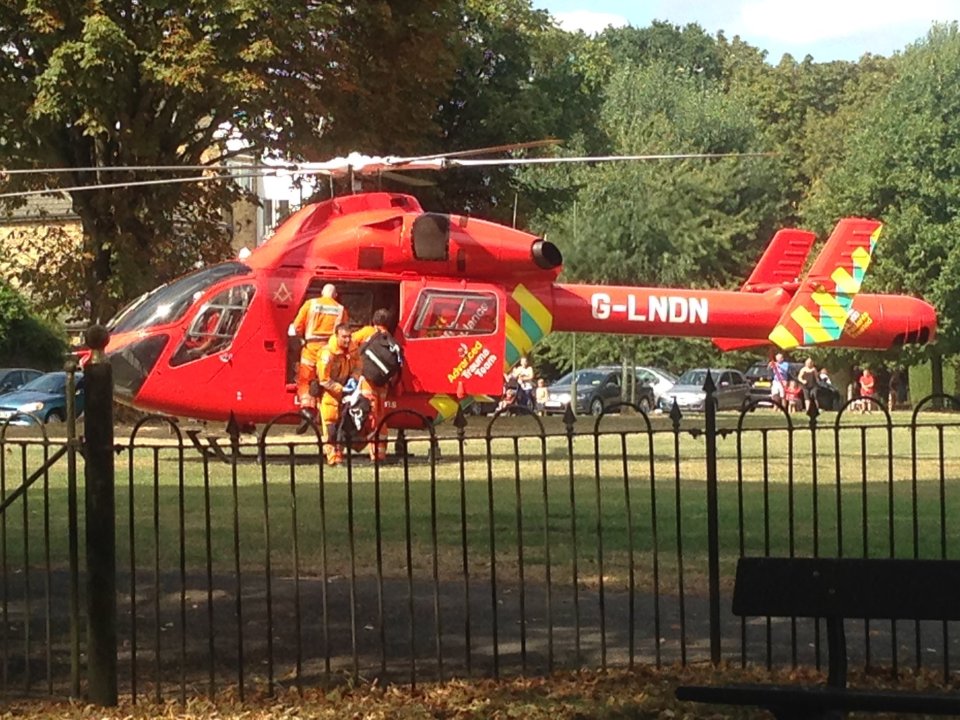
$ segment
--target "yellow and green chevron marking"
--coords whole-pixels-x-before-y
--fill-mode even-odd
[[[515,286],[510,298],[513,302],[509,304],[506,316],[506,342],[504,362],[504,368],[506,372],[515,365],[521,356],[525,355],[552,330],[552,315],[539,299],[528,290],[523,284]]]
[[[782,349],[789,349],[802,345],[811,345],[828,342],[839,339],[852,308],[854,298],[859,291],[870,263],[873,251],[881,231],[879,227],[870,234],[869,247],[856,246],[851,254],[851,270],[841,266],[835,268],[830,277],[836,289],[832,294],[821,285],[815,290],[798,297],[788,315],[788,321],[779,323],[768,337]]]
[[[429,401],[431,406],[436,410],[437,414],[436,422],[438,423],[454,417],[460,404],[454,396],[447,394],[436,394]],[[471,404],[474,398],[467,396],[464,400],[463,405],[465,408]]]

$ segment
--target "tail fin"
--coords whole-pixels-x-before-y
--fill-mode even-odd
[[[882,227],[878,221],[854,218],[840,220],[768,338],[782,349],[826,343],[836,340],[845,332],[853,336],[860,334],[872,321],[868,314],[853,310],[853,299],[859,291]]]
[[[750,276],[741,289],[745,292],[763,292],[773,287],[779,287],[785,284],[796,283],[800,277],[805,261],[817,236],[812,232],[796,229],[781,229],[773,237]]]
[[[750,276],[741,288],[741,292],[761,293],[774,288],[783,288],[794,290],[798,284],[800,275],[816,236],[813,232],[796,229],[781,229],[774,235]],[[722,352],[751,348],[768,344],[768,340],[755,338],[713,338],[713,342]]]

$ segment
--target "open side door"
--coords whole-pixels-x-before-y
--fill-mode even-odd
[[[501,395],[503,386],[506,299],[502,288],[488,283],[438,282],[425,283],[419,280],[402,283],[403,331],[405,361],[403,384],[406,391],[428,393],[456,401],[475,395]],[[438,408],[441,414],[448,417],[450,408]]]

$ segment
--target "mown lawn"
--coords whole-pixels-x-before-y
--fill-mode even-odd
[[[485,438],[486,425],[458,439],[455,428],[442,428],[439,459],[431,464],[425,435],[411,433],[408,460],[377,468],[360,456],[347,468],[325,469],[317,461],[317,446],[291,434],[270,441],[268,462],[203,460],[193,447],[173,447],[170,436],[156,435],[118,453],[116,465],[117,538],[121,569],[135,551],[137,562],[174,569],[182,556],[189,571],[205,568],[209,559],[214,571],[231,571],[238,561],[245,570],[264,566],[267,551],[277,572],[320,573],[345,573],[352,566],[373,571],[378,559],[385,575],[406,573],[408,545],[414,571],[431,571],[435,559],[442,577],[462,573],[464,558],[475,567],[495,563],[509,573],[523,563],[528,576],[537,577],[549,562],[554,578],[568,581],[576,557],[580,581],[595,579],[602,561],[609,582],[624,582],[630,565],[648,569],[656,556],[661,572],[675,572],[682,556],[692,577],[699,573],[707,552],[705,436],[695,426],[673,433],[668,418],[657,416],[653,433],[636,431],[643,417],[604,418],[596,436],[591,418],[580,418],[576,434],[567,434],[559,418],[547,418],[544,436],[516,437],[534,422],[531,418],[502,418]],[[739,553],[883,555],[957,556],[960,544],[960,428],[950,415],[932,414],[933,425],[885,428],[879,414],[848,418],[837,428],[827,415],[815,433],[806,425],[787,430],[781,416],[762,410],[744,419],[757,426],[741,433],[730,427],[718,440],[718,502],[721,556],[728,571]],[[0,518],[0,549],[11,563],[28,556],[61,568],[67,557],[65,461],[59,462]],[[41,448],[7,441],[2,457],[4,497],[41,463]],[[255,438],[241,448],[247,459],[256,456]],[[737,415],[720,418],[735,426]],[[906,412],[894,421],[908,422]]]

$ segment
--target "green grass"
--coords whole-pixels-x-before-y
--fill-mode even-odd
[[[132,541],[138,568],[174,572],[180,566],[182,505],[183,557],[188,573],[203,572],[209,560],[214,572],[233,572],[238,548],[241,569],[254,572],[266,566],[268,529],[271,566],[278,573],[331,574],[369,573],[377,567],[378,537],[384,575],[401,576],[407,572],[408,537],[412,572],[430,576],[435,558],[440,577],[454,580],[462,575],[465,533],[470,576],[487,577],[493,560],[500,579],[517,579],[522,564],[526,579],[545,577],[548,562],[554,580],[569,583],[576,559],[578,580],[589,585],[599,580],[601,541],[604,579],[618,586],[628,582],[631,556],[638,585],[652,587],[655,560],[661,589],[678,588],[681,560],[686,584],[701,584],[707,568],[705,437],[701,433],[668,433],[669,420],[656,417],[657,434],[633,433],[641,418],[623,418],[609,424],[619,432],[605,436],[553,434],[543,438],[465,436],[463,446],[447,429],[435,469],[425,459],[426,443],[412,438],[407,481],[402,466],[383,467],[379,475],[363,460],[351,469],[320,470],[313,447],[281,443],[267,465],[204,463],[188,449],[181,476],[175,449],[156,440],[157,448],[138,447],[131,456],[125,452],[116,459],[119,569],[130,568]],[[755,413],[747,419],[760,428],[718,438],[718,503],[722,566],[728,574],[742,546],[747,553],[835,554],[841,542],[844,555],[897,555],[960,556],[960,472],[960,425],[926,425],[916,429],[881,427],[877,415],[860,418],[870,426],[833,428],[831,415],[815,434],[806,426],[789,433],[772,413]],[[9,569],[24,565],[24,539],[31,565],[44,566],[48,548],[52,567],[67,565],[67,523],[65,461],[51,468],[46,489],[41,480],[0,519],[0,549]],[[10,442],[3,449],[6,494],[41,462],[40,449]],[[44,517],[49,516],[49,549],[44,541]],[[918,546],[914,544],[914,508],[917,516]],[[521,419],[501,427],[516,432]],[[552,423],[547,430],[563,433],[562,424]],[[838,497],[843,533],[838,539]]]

